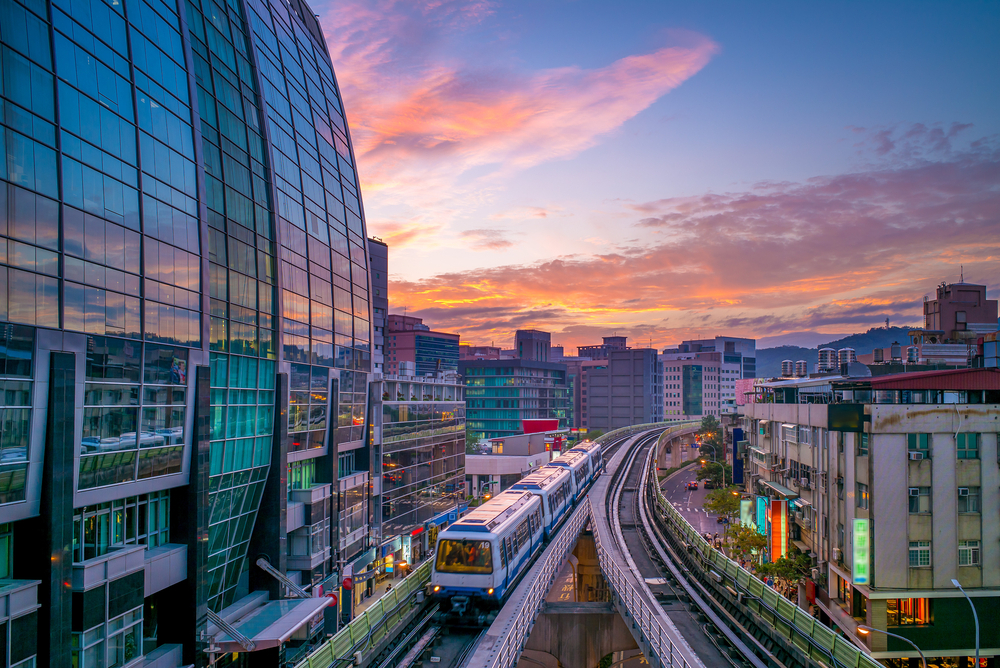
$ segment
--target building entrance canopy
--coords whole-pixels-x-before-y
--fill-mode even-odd
[[[782,498],[789,499],[798,498],[798,493],[776,482],[761,480],[761,484],[768,488]]]

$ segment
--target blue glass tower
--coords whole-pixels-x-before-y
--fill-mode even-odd
[[[337,460],[353,452],[355,461],[369,461],[367,422],[372,333],[365,223],[349,132],[324,36],[313,12],[299,0],[0,0],[0,336],[0,599],[37,601],[40,607],[10,605],[0,624],[1,665],[130,665],[145,656],[177,654],[177,665],[207,665],[228,652],[242,652],[236,662],[281,661],[312,633],[328,599],[300,598],[296,590],[336,589],[345,565],[371,546],[356,518],[368,516],[367,471],[340,479]],[[269,605],[288,598],[280,615],[301,630],[292,643],[258,637],[256,652],[247,652],[225,630],[242,619],[234,610]],[[351,517],[351,536],[340,534],[344,517]]]

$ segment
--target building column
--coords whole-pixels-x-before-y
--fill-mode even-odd
[[[19,579],[39,579],[38,643],[37,666],[67,666],[71,664],[73,535],[75,378],[75,353],[51,351],[49,367],[48,415],[42,469],[42,484],[39,516],[14,523],[15,543],[18,547],[14,554],[15,576]]]
[[[275,415],[270,464],[247,554],[249,562],[250,591],[267,590],[272,601],[283,598],[281,583],[256,565],[257,559],[262,556],[267,558],[271,565],[282,573],[287,573],[287,520],[288,466],[287,454],[288,442],[288,395],[289,377],[287,373],[278,373],[275,385]]]

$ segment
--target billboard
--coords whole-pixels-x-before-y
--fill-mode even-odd
[[[522,432],[526,434],[541,433],[559,430],[559,419],[526,419],[522,421]]]

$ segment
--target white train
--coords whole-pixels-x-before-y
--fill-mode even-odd
[[[472,511],[439,533],[431,580],[431,594],[442,601],[442,610],[459,619],[469,619],[473,609],[497,610],[523,574],[530,566],[536,554],[578,503],[603,467],[602,445],[587,441],[563,454],[549,464],[533,472],[505,491]]]

